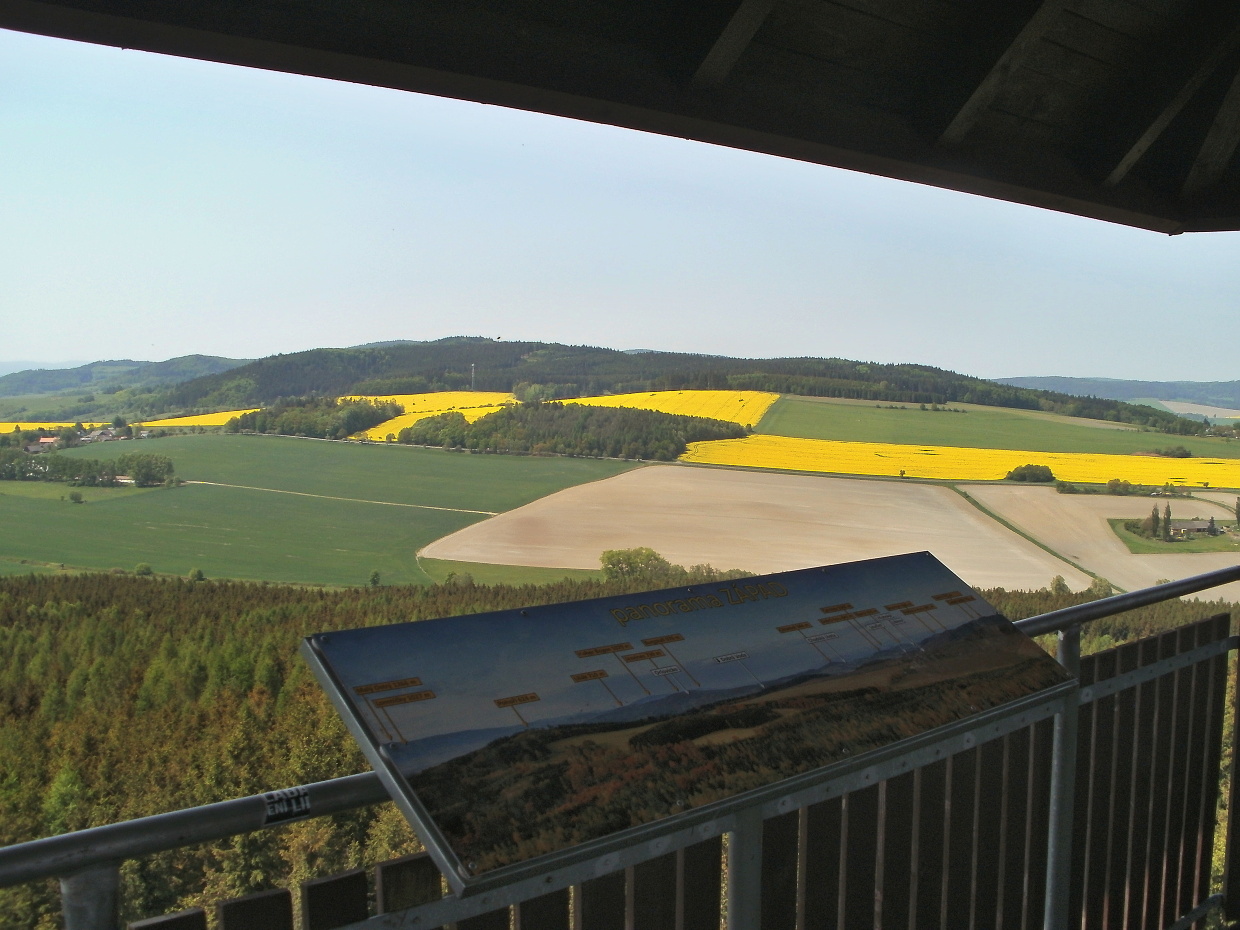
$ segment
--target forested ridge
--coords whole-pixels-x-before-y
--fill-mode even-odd
[[[468,423],[460,412],[451,412],[423,419],[400,431],[395,438],[402,443],[439,446],[476,452],[549,454],[671,461],[685,452],[690,442],[742,438],[748,432],[741,425],[726,421],[630,408],[604,407],[550,402],[512,405]]]
[[[712,389],[758,390],[805,395],[910,403],[965,403],[1036,410],[1129,423],[1175,432],[1196,433],[1204,426],[1157,409],[1109,400],[1008,386],[924,365],[867,363],[835,358],[750,359],[671,352],[629,353],[595,347],[457,337],[426,343],[405,343],[344,349],[320,349],[266,358],[231,370],[175,385],[158,395],[162,409],[226,409],[271,404],[280,398],[309,395],[392,394],[447,390],[513,391],[520,398],[548,399],[661,390]]]
[[[537,586],[448,585],[331,590],[260,584],[85,574],[0,578],[0,813],[0,846],[56,833],[363,771],[367,766],[296,650],[308,633],[613,595],[655,586],[642,574],[620,581],[569,581]],[[386,805],[128,863],[123,870],[125,920],[149,916],[376,861],[411,850],[410,836],[393,807]],[[1230,609],[1230,604],[1169,602],[1086,627],[1086,645],[1098,648]],[[47,882],[0,891],[0,926],[8,928],[58,927],[56,885]],[[1081,602],[1088,595],[991,591],[982,594],[1013,619]],[[661,578],[660,584],[680,584],[691,575]]]

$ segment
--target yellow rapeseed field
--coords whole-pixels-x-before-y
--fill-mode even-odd
[[[140,424],[134,423],[135,427],[139,425],[144,428],[169,427],[223,426],[230,420],[243,414],[255,411],[261,408],[249,408],[245,409],[197,415],[164,418],[155,420],[144,421]]]
[[[511,403],[516,400],[510,392],[483,392],[453,391],[432,393],[373,396],[355,395],[341,398],[345,400],[365,399],[374,402],[390,402],[400,404],[405,410],[404,414],[357,435],[376,441],[383,441],[388,434],[399,434],[400,430],[409,426],[421,419],[452,411],[459,411],[471,423],[484,416],[500,409],[505,403]]]
[[[743,439],[693,443],[681,458],[687,462],[872,476],[898,476],[903,472],[907,477],[953,480],[1001,480],[1012,469],[1025,464],[1047,465],[1058,480],[1103,484],[1114,478],[1144,485],[1172,484],[1217,487],[1240,487],[1240,460],[1199,458],[1178,459],[1139,455],[1045,452],[804,439],[754,434]]]
[[[697,391],[690,390],[623,394],[563,400],[568,404],[645,409],[674,414],[707,417],[750,425],[756,424],[779,395],[774,393],[753,391]],[[400,404],[405,408],[405,414],[361,434],[374,441],[380,441],[423,418],[454,410],[461,412],[470,423],[515,401],[513,394],[496,392],[469,392],[459,391],[404,395],[368,396],[364,398],[375,402],[388,401]]]
[[[31,430],[58,431],[65,428],[77,425],[71,422],[60,422],[38,421],[36,422],[0,422],[0,432],[7,433],[17,430],[22,431]],[[85,428],[92,429],[108,425],[107,423],[82,423]]]
[[[769,408],[780,397],[776,393],[752,391],[710,390],[684,390],[623,394],[568,400],[564,402],[595,406],[636,408],[678,415],[705,417],[739,423],[751,427],[757,424]]]

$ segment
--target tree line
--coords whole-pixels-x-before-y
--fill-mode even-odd
[[[225,431],[233,433],[245,431],[326,439],[344,439],[351,435],[374,427],[403,413],[403,408],[395,403],[372,402],[368,400],[338,401],[332,398],[313,397],[284,398],[272,406],[231,418],[225,426]]]
[[[149,487],[165,483],[174,477],[174,465],[170,458],[164,455],[145,453],[128,453],[109,460],[70,458],[53,453],[29,454],[15,448],[0,448],[0,480],[28,480],[65,482],[74,486],[116,486],[118,476],[128,477],[137,487]]]
[[[738,424],[720,420],[635,409],[549,402],[512,405],[468,423],[462,413],[454,411],[420,420],[396,434],[396,442],[491,453],[544,454],[670,461],[683,454],[690,442],[745,437],[746,429]]]

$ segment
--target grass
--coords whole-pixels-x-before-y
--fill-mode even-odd
[[[35,563],[25,560],[0,558],[0,577],[36,573],[47,573],[60,570],[60,565],[48,565],[40,563]]]
[[[198,567],[209,577],[336,585],[362,585],[377,570],[384,584],[427,583],[454,570],[488,581],[490,576],[534,580],[530,570],[496,566],[432,567],[429,574],[418,563],[416,552],[431,541],[484,518],[485,514],[431,508],[503,512],[572,485],[612,476],[633,467],[631,463],[582,459],[470,455],[422,449],[246,436],[191,435],[137,443],[112,443],[66,453],[98,458],[138,450],[168,454],[181,478],[249,487],[189,484],[179,488],[115,492],[76,506],[58,500],[68,487],[48,484],[55,497],[4,494],[0,500],[0,561],[26,559],[90,569],[131,569],[145,561],[158,573],[185,574]],[[297,493],[285,494],[247,488],[266,488]],[[572,573],[556,571],[555,580]]]
[[[1117,429],[1093,420],[1083,420],[1047,413],[961,404],[949,405],[964,412],[920,410],[917,404],[906,404],[896,409],[867,402],[793,396],[784,396],[775,403],[754,430],[758,433],[804,438],[1056,452],[1082,452],[1128,454],[1181,444],[1201,457],[1240,458],[1240,443],[1216,438],[1181,437],[1135,429]]]
[[[616,461],[549,457],[474,455],[394,445],[329,442],[273,436],[205,434],[174,436],[139,442],[113,442],[71,450],[63,454],[103,459],[131,452],[159,453],[173,459],[178,478],[392,503],[501,512],[517,507],[569,486],[608,477],[632,468],[635,464]]]
[[[1169,554],[1173,553],[1228,552],[1240,551],[1240,539],[1228,532],[1214,537],[1202,535],[1188,539],[1169,542],[1142,537],[1126,529],[1124,525],[1129,520],[1112,518],[1108,520],[1112,529],[1133,554]],[[1227,528],[1234,525],[1234,521],[1218,521],[1219,528]]]
[[[79,492],[82,496],[83,503],[100,502],[153,493],[153,489],[140,489],[132,487],[73,487],[64,483],[37,481],[2,481],[0,485],[0,497],[9,496],[29,499],[62,501],[69,503],[68,497],[70,493]]]

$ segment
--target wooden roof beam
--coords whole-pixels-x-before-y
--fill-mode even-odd
[[[1076,5],[1076,0],[1045,0],[1038,8],[952,120],[938,140],[940,144],[948,147],[959,145],[972,129],[985,111],[992,104],[1016,70],[1020,67],[1062,13],[1068,8]]]
[[[1197,193],[1217,183],[1223,176],[1230,164],[1240,141],[1240,72],[1238,72],[1225,96],[1213,123],[1189,172],[1183,187],[1183,194],[1190,195]]]
[[[1120,183],[1132,168],[1144,155],[1218,67],[1222,60],[1240,46],[1240,27],[1236,28],[1214,48],[1190,78],[1151,123],[1103,182],[1105,186],[1114,186]]]
[[[741,0],[741,3],[693,76],[692,83],[700,87],[717,87],[723,84],[729,74],[769,15],[776,0]]]

